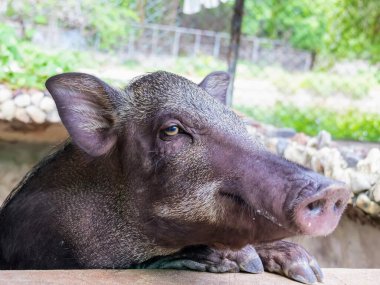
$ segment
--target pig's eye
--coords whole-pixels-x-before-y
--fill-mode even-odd
[[[163,133],[168,136],[173,136],[178,134],[180,130],[178,126],[177,125],[173,125],[168,127],[163,130]]]

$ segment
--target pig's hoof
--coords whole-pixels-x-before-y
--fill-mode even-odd
[[[230,260],[234,260],[239,267],[240,271],[242,271],[252,273],[261,273],[265,270],[264,269],[262,262],[254,247],[249,245],[245,247],[238,251],[228,251],[224,252],[224,256]]]
[[[178,269],[213,272],[215,273],[234,272],[243,271],[253,273],[260,273],[264,271],[263,266],[259,257],[255,250],[252,246],[248,246],[239,251],[221,250],[214,249],[204,246],[193,246],[171,255],[167,256],[157,257],[133,267],[134,268],[165,269]]]
[[[255,247],[260,257],[266,271],[273,272],[289,277],[289,278],[303,283],[310,284],[314,283],[317,281],[322,282],[323,274],[316,260],[307,251],[297,244],[283,241],[279,241],[277,242],[265,244]]]

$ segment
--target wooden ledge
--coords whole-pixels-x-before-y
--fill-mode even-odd
[[[0,284],[5,284],[9,285],[18,284],[28,285],[47,284],[68,284],[72,285],[85,284],[126,284],[143,285],[152,284],[156,285],[199,284],[232,284],[279,285],[300,285],[301,283],[296,282],[275,274],[266,273],[260,274],[234,273],[217,274],[188,271],[166,270],[51,270],[47,271],[37,270],[35,271],[28,270],[24,271],[0,271]],[[332,268],[323,270],[325,276],[323,285],[338,285],[342,284],[351,285],[370,285],[379,284],[380,276],[380,269],[335,269]]]

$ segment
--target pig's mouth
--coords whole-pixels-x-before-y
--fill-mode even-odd
[[[258,216],[259,216],[267,220],[275,225],[292,234],[292,235],[297,234],[297,232],[290,229],[283,224],[275,217],[266,210],[262,209],[258,209],[257,207],[254,207],[238,194],[226,192],[224,191],[220,191],[219,194],[223,197],[231,201],[238,206],[243,208],[247,211],[249,216],[252,221],[255,221]]]

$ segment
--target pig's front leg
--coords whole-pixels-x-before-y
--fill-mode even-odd
[[[300,282],[308,284],[314,283],[317,281],[322,282],[323,276],[322,272],[317,262],[305,249],[298,245],[290,242],[282,241],[276,241],[278,242],[269,243],[257,246],[254,247],[260,257],[266,271],[273,272],[283,275]]]
[[[263,266],[259,257],[255,250],[252,246],[247,246],[238,251],[222,250],[215,249],[205,246],[192,246],[184,249],[177,253],[166,256],[155,257],[143,263],[138,264],[132,267],[134,268],[163,269],[176,269],[215,272],[237,272],[242,271],[252,273],[260,273],[264,271]]]

